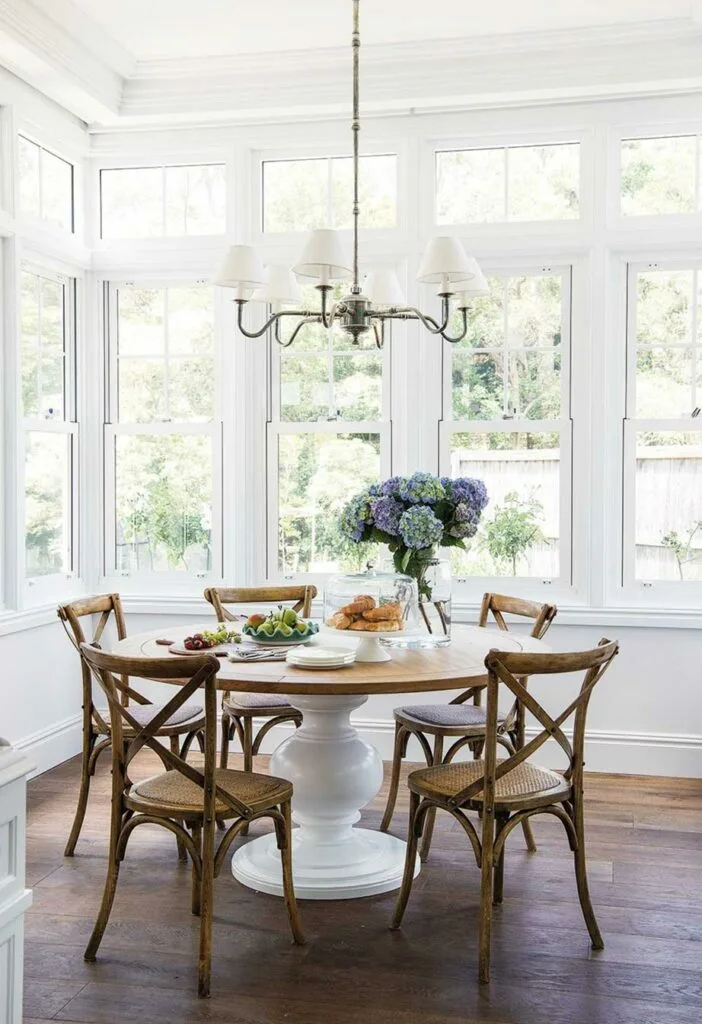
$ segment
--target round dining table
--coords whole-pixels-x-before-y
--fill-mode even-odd
[[[292,818],[298,827],[293,830],[293,872],[297,897],[321,900],[363,897],[399,888],[404,868],[406,842],[392,835],[358,826],[360,811],[376,797],[383,780],[383,762],[376,748],[363,740],[349,717],[373,695],[458,690],[487,684],[484,660],[490,649],[543,652],[551,650],[545,643],[521,634],[474,626],[454,626],[450,644],[443,647],[391,649],[391,661],[355,663],[342,669],[301,669],[282,661],[231,661],[224,657],[216,679],[218,690],[280,694],[303,715],[301,726],[279,744],[270,758],[270,773],[293,782]],[[281,865],[274,832],[244,842],[232,855],[232,875],[246,886],[269,894],[282,895]],[[135,635],[114,644],[114,652],[132,656],[163,656],[165,648],[156,642],[165,636],[177,643],[197,628],[189,625]],[[353,645],[355,641],[336,632],[333,636],[318,635],[310,643],[325,646]]]

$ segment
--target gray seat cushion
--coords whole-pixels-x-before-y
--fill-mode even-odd
[[[204,717],[203,707],[196,703],[185,703],[166,721],[165,726],[173,727]],[[165,705],[161,704],[138,705],[131,702],[128,709],[131,716],[142,726],[151,720]],[[105,721],[109,724],[109,710],[99,710],[101,715]],[[122,723],[126,726],[126,722]]]
[[[477,707],[471,703],[445,704],[407,706],[396,709],[396,713],[407,716],[433,726],[466,727],[484,726],[486,721],[486,709],[482,707]],[[499,720],[503,721],[503,716],[499,716]]]
[[[273,708],[293,711],[292,706],[286,701],[284,696],[279,694],[256,693],[240,692],[232,692],[224,702],[224,706],[236,711],[237,708],[242,709],[264,709]]]

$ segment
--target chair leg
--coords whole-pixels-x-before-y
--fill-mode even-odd
[[[589,892],[586,867],[584,827],[582,800],[582,792],[573,798],[574,823],[577,839],[577,848],[574,853],[575,870],[578,894],[584,918],[590,937],[593,949],[604,949],[604,942],[593,909]]]
[[[504,876],[505,844],[503,844],[499,858],[496,863],[494,869],[494,876],[493,905],[500,905],[503,901]],[[508,819],[508,816],[501,816],[498,822],[497,834],[499,835]]]
[[[537,847],[535,842],[531,825],[529,819],[525,819],[522,823],[522,829],[526,845],[528,852],[533,853],[537,852]]]
[[[229,744],[231,735],[231,722],[229,716],[223,712],[221,722],[220,768],[225,770],[228,765]]]
[[[242,723],[243,727],[243,736],[242,743],[244,759],[244,772],[252,772],[253,768],[253,721],[251,717],[247,715],[243,719]],[[246,836],[249,832],[249,826],[247,822],[240,832],[240,836]]]
[[[84,954],[84,960],[94,962],[108,922],[114,899],[119,875],[120,861],[118,854],[119,839],[121,835],[123,808],[120,800],[116,798],[114,776],[110,815],[110,835],[106,878],[101,905],[95,925]]]
[[[193,915],[199,916],[201,912],[201,888],[202,878],[196,867],[195,863],[193,863],[192,870],[192,892],[191,909]],[[202,863],[202,829],[200,824],[193,824],[191,828],[192,837],[196,848],[201,853],[201,865]],[[202,873],[204,876],[204,864],[202,867]]]
[[[490,970],[490,956],[494,869],[493,849],[494,839],[494,809],[486,808],[483,813],[481,869],[481,891],[479,925],[479,983],[484,984],[489,982]]]
[[[281,850],[282,871],[284,899],[288,913],[294,943],[303,946],[306,942],[302,929],[301,921],[294,890],[292,863],[292,835],[291,804],[287,800],[280,808],[284,819],[284,828],[279,836],[279,842],[282,843]]]
[[[200,927],[198,969],[198,996],[203,998],[210,996],[212,950],[213,905],[214,897],[214,821],[203,821],[201,844],[200,912]]]
[[[379,829],[384,832],[388,831],[393,815],[398,793],[401,765],[409,734],[400,723],[396,721],[390,784],[387,801],[382,821]]]
[[[392,931],[400,928],[411,890],[415,872],[418,838],[415,833],[415,822],[420,802],[419,796],[411,791],[410,799],[409,826],[403,879],[391,925]]]
[[[175,756],[179,756],[180,749],[179,738],[176,734],[170,736],[170,750]],[[187,862],[187,854],[186,849],[182,841],[176,837],[177,841],[178,859],[182,862]]]
[[[90,733],[84,736],[81,764],[81,775],[78,801],[74,818],[70,833],[64,852],[65,857],[73,856],[82,827],[87,807],[90,784],[90,772],[89,768],[91,756],[95,740],[95,735]]]
[[[420,859],[422,863],[426,862],[429,854],[435,821],[436,815],[436,807],[432,806],[427,813],[424,826],[422,843],[420,849]],[[438,765],[442,763],[443,755],[443,736],[438,733],[435,737],[432,765]]]

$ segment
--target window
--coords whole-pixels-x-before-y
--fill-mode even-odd
[[[442,151],[436,153],[436,224],[452,224],[514,222],[575,219],[579,217],[580,146],[577,142],[560,144]]]
[[[70,575],[74,569],[74,515],[78,432],[75,407],[75,281],[40,270],[24,269],[21,273],[21,304],[20,355],[24,453],[24,530],[25,576],[29,582],[60,573]]]
[[[131,238],[150,238],[223,234],[226,229],[226,185],[224,164],[208,165],[147,167],[102,169],[100,180],[101,238],[108,240]]]
[[[540,271],[507,273],[489,277],[490,294],[474,303],[467,339],[449,348],[445,376],[445,407],[449,420],[444,424],[443,467],[451,476],[472,476],[484,480],[490,500],[478,532],[467,552],[453,551],[454,569],[460,575],[542,577],[570,582],[570,442],[569,393],[570,269],[544,268]]]
[[[265,161],[262,166],[263,232],[300,232],[320,228],[348,229],[352,227],[352,212],[353,166],[351,157]],[[396,155],[373,155],[360,158],[359,188],[361,209],[360,226],[364,228],[392,228],[396,225],[397,191]]]
[[[74,196],[73,165],[23,136],[19,136],[18,145],[19,197],[20,211],[55,225],[69,232],[74,231]]]
[[[174,285],[165,286],[113,285],[108,290],[109,389],[106,440],[107,509],[106,564],[108,574],[172,573],[180,577],[188,574],[221,576],[220,490],[221,486],[221,437],[215,344],[213,289],[204,286]]]
[[[699,168],[699,138],[693,135],[668,137],[624,139],[621,144],[621,212],[625,216],[684,214],[700,209]]]
[[[629,272],[629,383],[625,474],[628,551],[625,562],[630,576],[639,581],[702,581],[702,428],[694,429],[702,400],[702,349],[698,305],[702,280],[700,267],[668,267],[650,263],[643,266],[631,265]]]
[[[389,350],[354,346],[349,336],[338,327],[328,331],[317,325],[304,326],[291,349],[274,347],[273,412],[269,450],[271,508],[269,572],[273,575],[316,574],[343,569],[362,568],[370,554],[345,540],[339,532],[339,514],[345,503],[365,485],[378,480],[389,468],[389,375],[388,370]],[[314,286],[304,290],[303,302],[306,308],[318,307]]]

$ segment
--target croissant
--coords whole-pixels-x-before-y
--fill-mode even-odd
[[[371,622],[393,620],[402,620],[402,609],[399,602],[389,602],[378,607],[363,612],[363,618]]]
[[[350,627],[353,621],[351,617],[346,615],[341,612],[337,612],[326,621],[326,625],[332,628],[340,630],[345,630]]]
[[[376,622],[370,622],[364,619],[360,619],[355,621],[349,626],[349,630],[356,631],[381,632],[386,632],[399,631],[403,629],[403,623],[396,619],[390,620],[384,620]]]
[[[375,608],[375,601],[373,597],[368,595],[359,595],[354,598],[352,602],[338,610],[340,614],[349,615],[357,615],[369,610]]]

